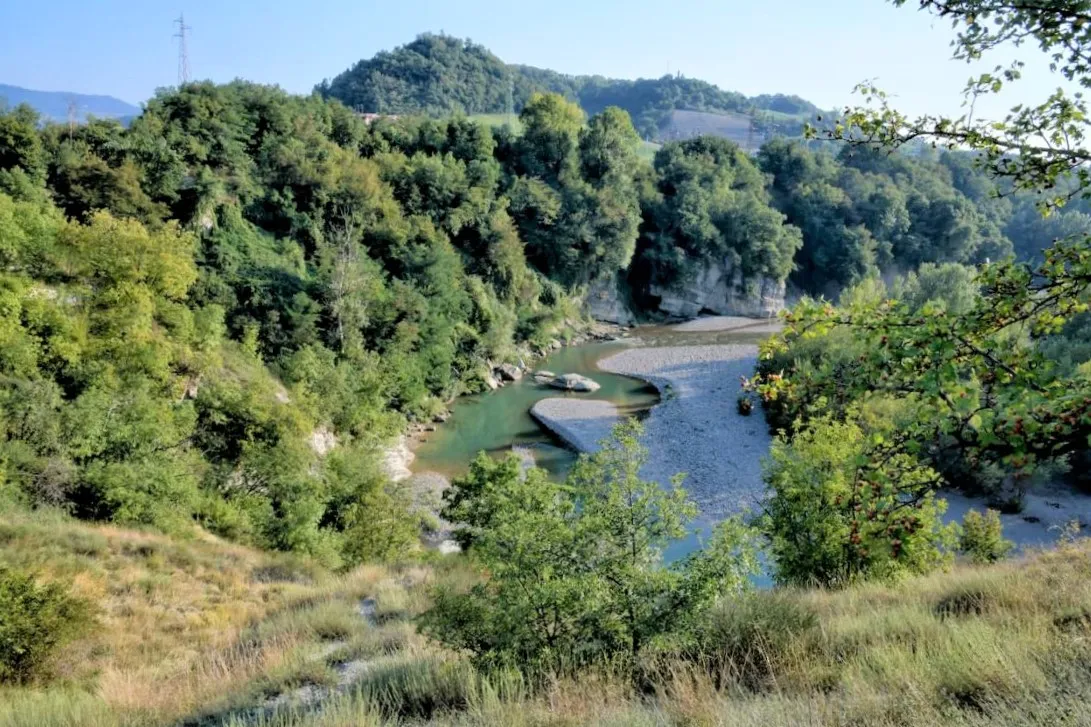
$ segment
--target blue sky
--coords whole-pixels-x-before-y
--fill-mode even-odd
[[[178,0],[51,0],[41,3],[0,1],[0,82],[39,89],[111,94],[136,104],[176,81],[177,50],[171,21],[183,10],[191,30],[190,61],[194,77],[225,81],[238,77],[279,85],[292,92],[309,92],[315,83],[340,72],[356,60],[407,42],[423,31],[444,32],[483,43],[503,59],[568,72],[632,78],[679,72],[748,94],[793,92],[828,108],[849,104],[854,84],[874,77],[883,88],[898,95],[897,106],[912,113],[958,111],[961,89],[974,69],[949,59],[950,26],[909,6],[898,9],[881,0],[770,0],[755,3],[738,0],[553,0],[531,3],[472,0]],[[1059,83],[1038,61],[1013,93],[978,107],[978,115],[995,116],[1012,104],[1042,98]],[[1015,57],[1006,53],[989,59],[988,67]],[[1021,57],[1037,55],[1028,48]]]

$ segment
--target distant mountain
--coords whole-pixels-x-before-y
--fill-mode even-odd
[[[755,124],[754,134],[765,135],[772,132],[792,135],[822,111],[812,103],[797,96],[778,94],[749,98],[739,92],[725,91],[708,82],[672,74],[656,79],[621,80],[597,76],[574,76],[529,66],[507,64],[480,44],[445,35],[423,34],[411,43],[360,61],[339,75],[318,85],[315,90],[361,111],[392,114],[494,114],[521,109],[533,92],[541,91],[556,92],[578,102],[590,115],[612,105],[627,109],[641,135],[650,140],[677,138],[678,124],[671,112],[688,111],[730,115],[732,120],[723,122],[734,126],[739,113],[748,117],[745,125]]]
[[[70,105],[74,107],[75,114],[78,121],[84,121],[89,114],[99,118],[118,118],[123,120],[140,115],[141,111],[139,107],[111,96],[79,94],[61,91],[41,91],[0,84],[0,106],[14,107],[25,103],[36,109],[45,120],[61,122],[68,120]]]

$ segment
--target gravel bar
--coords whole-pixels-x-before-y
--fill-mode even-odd
[[[645,442],[649,450],[649,459],[643,471],[644,477],[666,485],[677,472],[686,473],[683,485],[699,505],[704,516],[717,519],[756,506],[762,494],[761,461],[768,451],[771,439],[759,408],[750,417],[737,414],[736,402],[740,389],[740,377],[752,375],[757,359],[757,346],[742,344],[660,347],[636,347],[607,357],[598,364],[602,370],[636,377],[647,381],[659,389],[663,401],[652,409],[645,421]]]
[[[538,400],[531,409],[531,415],[546,428],[579,452],[592,452],[598,449],[598,443],[610,434],[611,429],[619,419],[619,412],[616,406],[608,401],[588,399],[554,397]]]

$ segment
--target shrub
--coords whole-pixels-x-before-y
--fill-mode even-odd
[[[888,447],[881,433],[866,435],[859,425],[823,417],[809,422],[789,440],[783,436],[773,443],[764,476],[770,493],[760,523],[775,561],[774,577],[781,584],[843,586],[863,578],[891,579],[905,574],[925,572],[946,562],[952,531],[940,521],[946,504],[932,493],[939,476],[910,453]]]
[[[996,562],[1006,556],[1013,547],[1013,543],[1003,538],[1001,522],[998,511],[988,508],[983,514],[975,510],[968,511],[963,520],[959,546],[960,551],[969,557],[972,562],[980,564]]]
[[[741,394],[737,399],[737,410],[740,415],[749,416],[752,412],[752,401],[748,394]]]
[[[66,587],[57,583],[39,584],[33,576],[0,567],[0,682],[25,682],[45,675],[52,659],[59,648],[80,634],[90,622],[90,613],[87,603],[71,596]]]

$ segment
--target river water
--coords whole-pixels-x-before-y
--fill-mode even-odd
[[[472,460],[481,450],[500,457],[511,451],[513,446],[528,448],[534,455],[537,465],[556,477],[563,477],[576,458],[576,453],[562,446],[533,419],[529,412],[534,403],[543,398],[571,396],[587,399],[607,400],[616,405],[623,415],[640,415],[660,400],[655,389],[643,381],[598,370],[597,362],[631,344],[619,342],[594,342],[561,349],[538,362],[533,370],[547,370],[557,374],[575,373],[590,377],[602,386],[594,393],[568,393],[538,384],[529,375],[498,390],[459,399],[451,406],[452,418],[424,438],[416,449],[413,470],[417,472],[437,472],[451,478],[465,473]]]
[[[529,448],[538,466],[547,470],[553,478],[563,479],[578,455],[555,439],[528,414],[534,403],[546,397],[570,396],[611,401],[623,415],[643,415],[659,402],[657,390],[640,380],[599,370],[597,362],[632,345],[663,347],[714,344],[758,343],[770,334],[766,329],[722,331],[681,330],[673,326],[640,326],[631,332],[632,339],[613,342],[593,342],[560,350],[538,362],[534,370],[548,370],[557,374],[576,373],[592,378],[602,386],[596,393],[571,394],[536,384],[530,375],[497,391],[461,398],[452,405],[452,419],[424,437],[415,448],[416,458],[412,468],[416,472],[437,472],[449,478],[465,474],[471,461],[481,450],[500,457],[512,451],[512,447]],[[1005,535],[1022,547],[1045,547],[1057,541],[1062,525],[1070,520],[1091,523],[1091,497],[1064,487],[1029,496],[1025,512],[1003,516]],[[701,516],[690,536],[669,546],[664,554],[666,562],[678,560],[697,548],[713,522]],[[956,493],[942,493],[951,503],[945,520],[960,520],[968,509],[983,509],[983,503]],[[757,580],[763,585],[769,582],[765,574]]]

